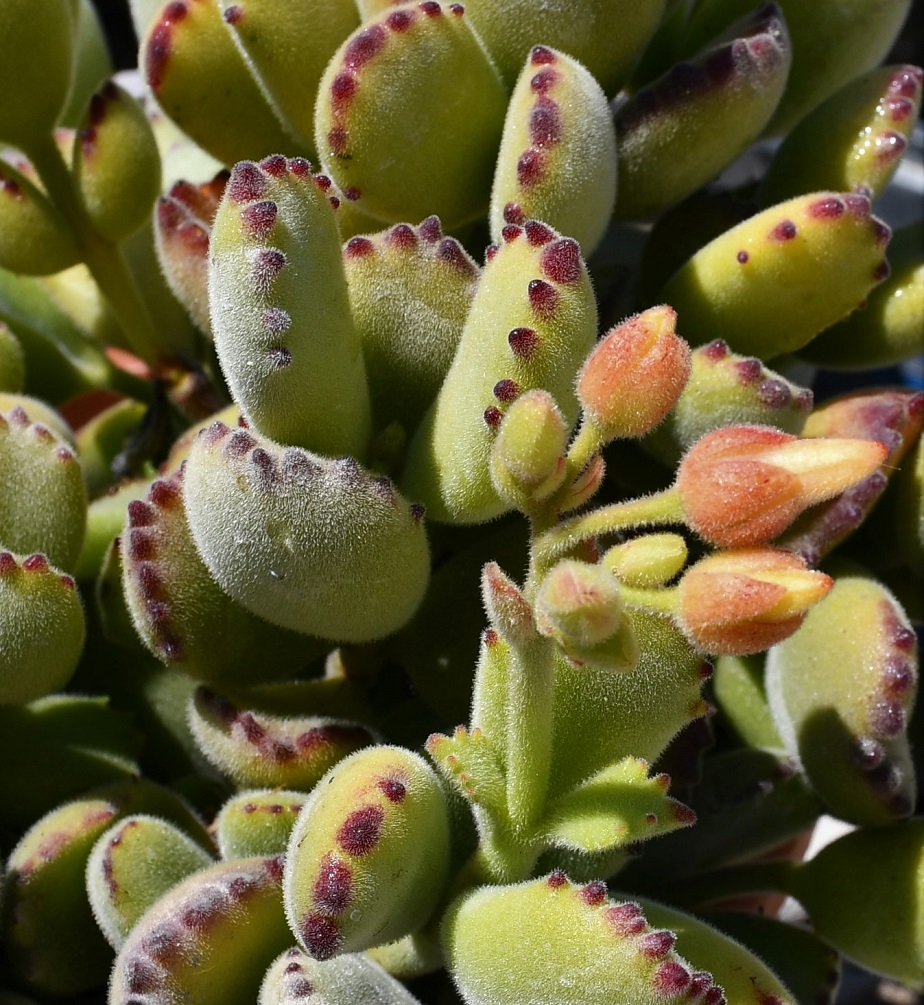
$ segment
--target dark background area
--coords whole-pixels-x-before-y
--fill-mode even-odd
[[[136,65],[138,44],[133,31],[127,0],[93,0],[106,32],[112,57],[117,69],[126,69]],[[913,63],[921,66],[924,61],[924,0],[914,0],[905,28],[887,59],[888,63]],[[803,0],[803,2],[815,2],[815,0]]]

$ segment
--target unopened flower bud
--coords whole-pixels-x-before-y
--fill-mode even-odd
[[[512,642],[525,642],[535,636],[535,625],[531,609],[527,600],[519,588],[504,572],[496,562],[488,562],[482,570],[482,597],[492,627],[505,639]]]
[[[678,587],[678,619],[683,630],[694,645],[708,653],[730,655],[743,655],[762,651],[790,636],[801,624],[808,610],[828,593],[834,581],[825,574],[807,569],[801,557],[785,550],[765,547],[746,549],[710,555],[696,563],[685,573]]]
[[[688,550],[683,537],[673,532],[643,535],[612,547],[602,556],[601,565],[609,570],[622,582],[629,586],[637,588],[650,588],[663,585],[680,571],[687,560]]]
[[[542,583],[535,603],[536,623],[540,633],[555,640],[569,658],[597,669],[626,670],[634,668],[639,658],[639,648],[634,631],[624,609],[618,581],[609,571],[601,566],[567,558],[556,565]]]
[[[675,334],[676,313],[670,306],[657,306],[633,316],[610,330],[597,345],[586,361],[577,379],[577,393],[586,417],[599,431],[605,442],[613,439],[642,437],[660,423],[675,404],[689,376],[691,367],[690,348],[684,340]]]
[[[566,469],[564,455],[567,444],[568,426],[554,399],[546,390],[534,389],[523,394],[512,403],[501,425],[493,445],[491,457],[491,476],[496,490],[507,502],[520,509],[528,508],[530,504],[543,500],[561,485]]]
[[[836,496],[873,473],[883,461],[888,450],[872,440],[829,438],[802,439],[770,427],[756,426],[728,426],[709,433],[692,446],[678,468],[677,484],[683,513],[688,525],[706,540],[721,547],[744,547],[767,542],[780,535],[804,509]]]

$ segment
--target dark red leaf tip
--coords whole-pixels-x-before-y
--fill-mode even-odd
[[[328,853],[322,857],[319,871],[312,888],[312,900],[316,907],[334,915],[342,914],[352,899],[353,877],[352,870],[344,860]]]
[[[583,264],[578,243],[572,238],[560,238],[544,247],[540,257],[540,267],[545,277],[558,284],[574,284],[580,279],[583,273]]]
[[[394,11],[386,17],[385,23],[389,29],[397,33],[401,33],[409,29],[416,17],[414,10],[404,8]]]
[[[903,67],[894,74],[890,81],[888,88],[889,93],[900,95],[904,97],[913,98],[921,87],[924,79],[924,72],[920,67],[907,65]]]
[[[496,399],[504,403],[509,403],[515,400],[520,394],[520,387],[516,381],[508,378],[499,381],[494,385],[493,392]]]
[[[286,157],[280,154],[272,154],[261,160],[259,166],[266,173],[276,178],[283,177],[288,173],[288,163]]]
[[[384,810],[378,805],[369,805],[352,812],[338,830],[336,836],[338,843],[343,850],[354,857],[361,857],[371,852],[379,840],[384,819]]]
[[[346,257],[352,259],[366,257],[375,253],[375,246],[372,240],[366,237],[360,236],[351,237],[347,243],[344,250]]]
[[[236,3],[226,8],[223,15],[225,20],[229,25],[234,26],[238,24],[243,20],[244,12],[242,7]]]
[[[556,55],[554,51],[548,47],[543,45],[535,45],[530,52],[530,61],[532,65],[548,65],[556,62]]]
[[[493,405],[484,410],[483,417],[485,423],[492,429],[498,428],[503,418],[503,412],[497,407]]]
[[[712,362],[717,362],[727,357],[729,353],[729,348],[726,342],[721,339],[716,339],[703,347],[703,355]]]
[[[275,224],[278,212],[277,203],[271,200],[264,200],[252,203],[244,208],[241,213],[241,218],[245,233],[250,237],[256,239],[262,239],[268,236]]]
[[[891,130],[884,130],[877,135],[873,143],[877,163],[886,164],[900,157],[904,152],[908,144],[907,138],[901,133]]]
[[[533,92],[537,94],[547,94],[553,87],[559,79],[559,72],[549,67],[539,70],[539,71],[533,75],[530,81],[530,87]]]
[[[846,208],[849,213],[857,219],[862,220],[868,218],[871,212],[871,202],[868,196],[857,193],[844,194],[843,200]]]
[[[327,132],[327,140],[329,149],[332,156],[338,157],[342,157],[346,156],[348,147],[348,132],[343,126],[335,126]]]
[[[497,645],[500,641],[499,636],[496,630],[492,628],[484,630],[482,637],[482,641],[487,648],[491,648]]]
[[[874,238],[878,247],[885,247],[891,239],[892,232],[888,225],[878,219],[874,218],[873,222]]]
[[[757,396],[760,403],[769,408],[782,408],[791,404],[792,394],[788,385],[781,379],[769,378],[760,382],[757,391]]]
[[[846,205],[841,199],[834,196],[831,196],[816,200],[809,204],[808,209],[808,215],[814,218],[836,218],[841,216],[846,209]]]
[[[798,232],[796,224],[789,219],[785,219],[773,227],[768,236],[771,241],[779,243],[786,242],[795,238]]]
[[[673,932],[666,930],[657,930],[648,933],[641,937],[637,945],[638,951],[644,958],[652,961],[664,959],[676,945],[676,936]]]
[[[48,571],[49,565],[47,558],[44,554],[36,553],[25,558],[22,563],[22,570],[34,573],[43,573]]]
[[[537,183],[544,173],[544,167],[542,155],[539,151],[531,148],[523,152],[518,159],[516,168],[518,183],[524,187],[529,187]]]
[[[485,263],[492,261],[500,250],[498,245],[494,244],[489,244],[485,250]]]
[[[608,908],[604,913],[604,918],[615,934],[621,937],[627,937],[640,934],[646,927],[646,922],[640,906],[633,902],[624,902]]]
[[[390,777],[381,778],[376,784],[390,802],[398,804],[404,801],[407,796],[407,787],[405,783],[398,778]]]
[[[874,703],[870,711],[868,721],[869,731],[877,739],[892,739],[898,736],[904,731],[906,724],[906,716],[904,707],[900,702],[884,698]]]
[[[264,310],[261,315],[260,322],[263,330],[272,335],[281,335],[290,328],[292,321],[291,317],[288,312],[281,308],[276,307],[272,307]]]
[[[301,926],[301,932],[302,940],[312,957],[321,961],[329,959],[338,954],[342,941],[342,936],[338,926],[334,920],[321,914],[314,913],[309,915]]]
[[[762,378],[763,370],[763,366],[760,360],[755,358],[748,358],[735,362],[734,368],[738,382],[743,385],[747,386],[755,383]]]
[[[910,660],[903,656],[893,656],[886,660],[882,673],[882,685],[883,691],[890,699],[902,699],[910,693],[915,683],[916,675],[914,667]]]
[[[358,201],[361,196],[361,190],[355,186],[346,186],[342,192],[343,196],[349,201]]]
[[[457,16],[461,16],[465,14],[465,9],[463,5],[459,3],[450,3],[449,8],[450,12]]]
[[[443,231],[439,217],[435,215],[431,215],[423,220],[420,224],[418,228],[419,235],[425,240],[432,243],[441,240],[443,236]]]
[[[889,262],[884,259],[874,268],[872,275],[874,282],[878,283],[883,281],[888,278],[891,272],[891,268]]]
[[[154,525],[157,520],[157,513],[155,508],[146,502],[139,500],[133,500],[129,502],[127,509],[128,523],[129,528],[140,527],[146,527]]]
[[[534,329],[526,327],[519,327],[512,329],[508,335],[508,343],[515,354],[522,359],[530,359],[539,347],[539,335]]]
[[[279,249],[273,248],[259,249],[253,259],[252,274],[255,286],[260,293],[265,294],[269,291],[273,281],[283,269],[286,263],[286,255]]]
[[[523,233],[523,229],[519,226],[514,224],[507,224],[502,228],[501,235],[502,238],[505,243],[509,243],[516,240]]]
[[[691,975],[681,964],[670,960],[660,963],[653,976],[653,986],[658,993],[667,997],[678,996],[686,991],[690,985]]]
[[[266,187],[266,179],[260,167],[254,161],[240,161],[233,168],[226,189],[229,198],[235,202],[240,203],[252,202],[262,196]]]
[[[541,318],[548,319],[553,316],[557,309],[560,298],[558,292],[551,284],[540,279],[534,279],[529,282],[527,289],[527,296],[531,307],[534,313]]]
[[[520,205],[514,202],[509,202],[504,205],[502,216],[505,223],[514,225],[521,226],[526,222],[526,216],[524,211]]]
[[[243,429],[238,429],[233,432],[228,439],[225,445],[225,450],[228,455],[239,457],[245,455],[256,445],[256,439]]]
[[[890,97],[885,101],[884,111],[890,121],[897,124],[905,121],[915,113],[915,102],[905,97]]]
[[[331,84],[331,97],[335,106],[342,106],[350,101],[355,94],[358,86],[358,81],[352,72],[346,71],[342,71],[335,76]]]
[[[459,270],[466,271],[471,271],[471,263],[460,243],[454,238],[448,237],[440,241],[436,250],[436,259],[441,261]]]
[[[586,905],[594,907],[604,903],[607,897],[607,890],[606,883],[600,880],[596,880],[589,883],[581,888],[580,893],[580,898]]]
[[[531,141],[534,146],[540,149],[546,149],[557,144],[561,141],[561,121],[557,103],[545,96],[541,96],[530,112],[528,120],[528,127]]]
[[[308,177],[312,177],[312,166],[310,161],[306,158],[297,156],[288,160],[288,168],[291,174],[298,178],[303,179]],[[318,176],[318,182],[322,176]]]
[[[420,525],[424,519],[426,511],[424,504],[420,503],[412,503],[409,507],[410,514],[415,525]]]
[[[9,551],[0,551],[0,575],[8,575],[19,568],[17,561]]]
[[[527,220],[524,225],[527,238],[530,244],[537,247],[546,245],[555,239],[556,235],[555,231],[543,222],[535,220]]]
[[[382,48],[386,41],[385,29],[379,24],[372,24],[362,30],[349,41],[344,52],[343,65],[349,69],[357,70],[370,61]]]
[[[420,10],[426,15],[432,17],[436,17],[442,15],[442,6],[435,0],[426,0],[418,5]]]

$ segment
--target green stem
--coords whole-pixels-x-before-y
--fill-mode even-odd
[[[149,364],[157,361],[158,334],[133,278],[117,245],[102,238],[94,227],[81,202],[75,187],[73,178],[53,138],[49,135],[40,137],[25,151],[39,175],[46,190],[71,227],[83,255],[84,261],[112,310],[132,350]]]
[[[552,741],[552,713],[554,697],[554,645],[547,639],[537,636],[534,640],[523,645],[511,645],[507,700],[507,801],[509,813],[517,838],[529,833],[540,817],[544,808],[551,765]]]
[[[647,525],[683,522],[679,492],[674,486],[659,493],[602,507],[562,522],[539,535],[534,546],[535,565],[537,569],[546,569],[558,559],[589,539],[622,530]]]

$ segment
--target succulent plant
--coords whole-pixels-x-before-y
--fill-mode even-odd
[[[911,0],[655,0],[533,4],[520,0],[131,0],[140,73],[115,76],[91,0],[0,0],[0,1002],[96,1005],[618,1005],[832,1005],[842,959],[924,991],[924,833],[919,800],[924,718],[915,713],[924,539],[924,396],[899,369],[922,350],[924,263],[920,220],[892,235],[876,204],[900,168],[921,107],[924,71],[885,59]],[[807,835],[827,813],[853,829],[804,862]],[[802,904],[804,926],[773,918],[784,894]]]

